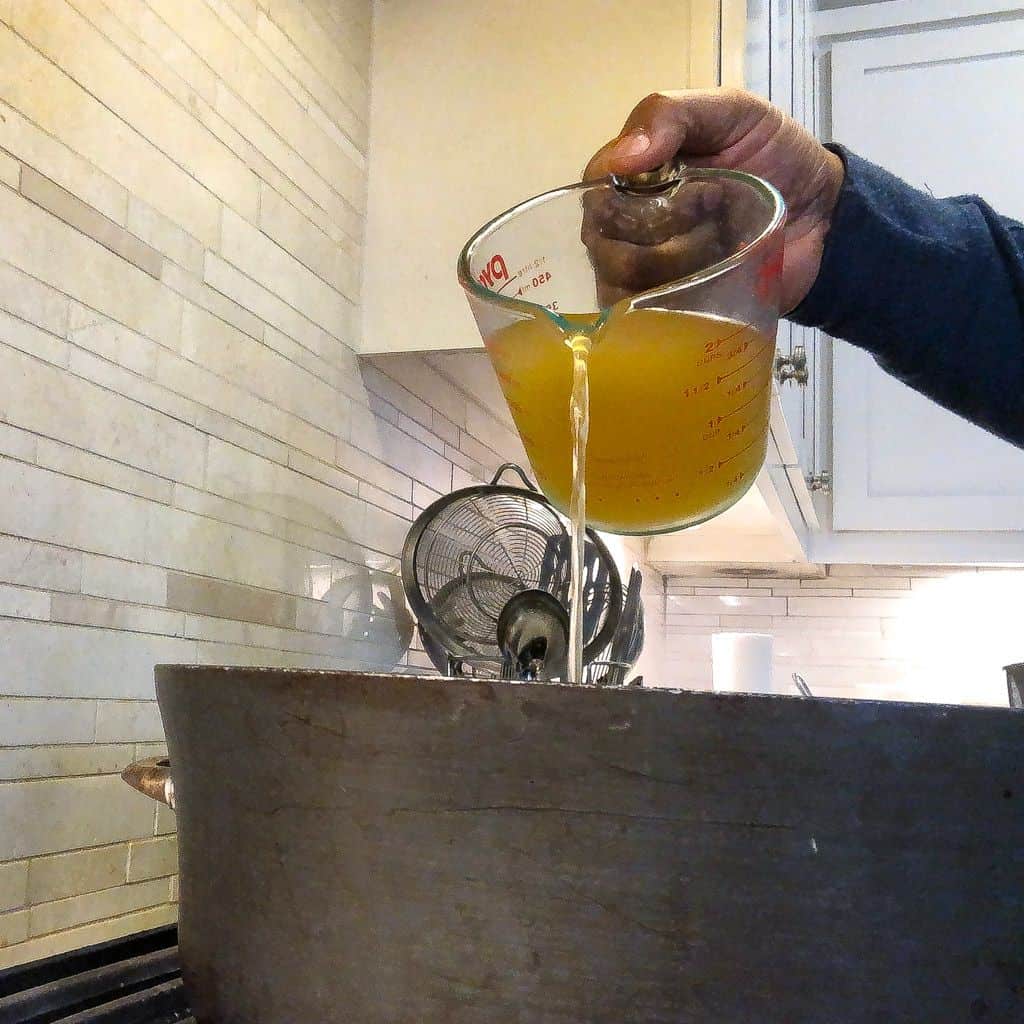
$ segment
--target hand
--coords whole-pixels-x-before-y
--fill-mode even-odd
[[[621,133],[598,151],[586,167],[586,181],[614,174],[625,176],[651,170],[681,153],[687,164],[747,171],[772,183],[782,194],[789,212],[785,230],[785,260],[782,283],[782,309],[788,312],[803,300],[817,277],[827,234],[844,175],[842,160],[825,148],[798,123],[760,97],[739,89],[685,90],[650,95],[634,108]],[[717,197],[709,186],[699,208],[677,224],[655,227],[631,223],[613,203],[588,208],[583,235],[607,294],[624,294],[650,288],[679,276],[679,257],[687,247],[687,237],[702,229],[701,216],[711,211]]]

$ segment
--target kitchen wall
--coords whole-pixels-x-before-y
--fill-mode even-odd
[[[399,335],[406,350],[431,349],[442,336],[447,347],[462,348],[479,344],[472,320],[465,314],[463,297],[449,286],[455,256],[473,232],[497,213],[532,195],[578,180],[590,155],[617,132],[636,102],[653,90],[682,88],[697,80],[716,49],[715,29],[700,20],[691,24],[691,9],[711,6],[682,0],[638,6],[631,0],[563,0],[549,4],[507,3],[499,7],[456,0],[378,0],[376,7],[372,174],[366,266],[367,324],[379,329],[370,346]],[[416,162],[422,155],[429,163],[429,178],[416,173]],[[414,315],[396,296],[415,297]],[[416,40],[416,60],[409,60],[410,40]],[[556,258],[558,252],[534,252]]]
[[[500,460],[523,457],[483,356],[391,359],[373,367],[356,359],[366,183],[371,20],[368,2],[340,0],[0,0],[0,650],[0,967],[173,920],[176,891],[173,815],[127,789],[117,775],[131,759],[163,751],[151,669],[158,662],[240,663],[326,667],[428,665],[422,651],[403,652],[410,625],[394,612],[396,558],[413,515],[447,489],[484,478]]]
[[[788,680],[793,672],[800,672],[815,694],[844,697],[1006,705],[1007,695],[1003,665],[1024,660],[1024,642],[1019,613],[1024,571],[975,568],[833,565],[821,579],[785,580],[746,576],[675,576],[666,581],[666,626],[665,679],[683,687],[710,688],[712,680],[710,635],[716,630],[766,632],[774,635],[775,680]]]
[[[175,919],[176,865],[173,814],[127,789],[118,774],[132,759],[164,752],[151,675],[156,662],[427,669],[430,663],[414,641],[394,570],[411,519],[442,492],[488,478],[501,461],[526,459],[482,353],[357,359],[366,188],[371,18],[368,1],[335,0],[0,0],[0,651],[0,968]],[[659,651],[661,580],[650,575],[647,601],[655,616],[648,661]],[[615,541],[624,572],[639,552]]]

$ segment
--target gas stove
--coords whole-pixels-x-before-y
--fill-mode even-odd
[[[0,1024],[195,1024],[185,998],[178,957],[176,926],[171,925],[48,958],[38,962],[0,971]]]

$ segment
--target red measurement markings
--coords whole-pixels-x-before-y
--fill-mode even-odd
[[[764,433],[767,429],[770,416],[763,419],[763,422],[758,423],[756,418],[745,422],[737,426],[733,426],[727,430],[726,435],[727,440],[736,440],[742,437],[751,426],[757,425],[757,429]]]
[[[737,414],[759,399],[771,386],[770,380],[767,384],[743,403],[720,417],[721,420],[727,419]]]
[[[702,357],[697,360],[696,366],[702,366],[721,359],[730,358],[742,351],[742,347],[731,353],[726,353],[721,350],[724,345],[748,331],[754,330],[753,325],[746,324],[735,331],[721,338],[704,343]]]
[[[780,249],[778,253],[769,259],[759,270],[755,287],[755,293],[761,302],[770,303],[771,299],[777,294],[784,263],[784,251]]]
[[[735,331],[721,338],[706,342],[704,348],[706,354],[718,348],[730,340],[753,328],[751,324],[744,324]]]
[[[538,275],[521,285],[516,294],[521,295],[531,290],[542,286],[551,280],[552,274],[548,271],[541,271]]]
[[[515,277],[521,277],[533,271],[538,269],[545,264],[547,260],[547,256],[542,256],[536,258],[519,268],[516,272]]]
[[[717,381],[719,384],[750,366],[763,356],[765,352],[774,350],[774,345],[764,345],[757,351],[753,357],[744,363],[723,374],[718,376]]]
[[[706,366],[722,361],[730,361],[746,352],[752,343],[750,338],[729,351],[719,351],[710,355],[706,355],[697,359],[694,365],[698,368]]]
[[[725,354],[724,358],[731,360],[746,353],[747,351],[753,343],[751,339],[748,339],[729,352]]]
[[[522,272],[517,276],[516,280],[522,280],[523,282],[515,293],[515,297],[521,297],[535,289],[542,287],[552,280],[552,274],[548,271],[541,271],[528,280],[524,277]],[[555,310],[559,309],[557,300],[545,305],[545,308]]]
[[[704,441],[709,441],[718,436],[721,432],[721,425],[724,419],[723,415],[714,415],[707,420],[702,430],[701,439]]]
[[[724,459],[718,461],[717,467],[721,468],[755,446],[763,441],[763,437],[756,437],[742,448]]]
[[[681,397],[685,399],[693,398],[709,392],[711,388],[711,381],[706,381],[702,384],[690,385],[683,388],[680,393]]]

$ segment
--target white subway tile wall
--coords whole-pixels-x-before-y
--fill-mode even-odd
[[[526,460],[485,356],[392,357],[369,366],[358,359],[360,265],[366,188],[370,0],[0,0],[0,381],[0,651],[0,968],[173,920],[177,888],[173,814],[128,789],[117,775],[132,759],[164,752],[152,672],[160,661],[326,667],[429,667],[421,648],[402,652],[386,613],[367,618],[332,603],[351,578],[394,569],[412,517],[452,487],[485,480],[504,460]],[[650,608],[662,606],[661,580],[649,577]]]
[[[674,576],[666,580],[664,683],[689,688],[712,688],[711,633],[720,630],[767,632],[774,636],[774,671],[777,682],[789,680],[794,672],[801,674],[815,694],[838,697],[1006,705],[1008,697],[1003,665],[1024,660],[1024,634],[1020,629],[1018,611],[1024,588],[1024,573],[1018,570],[951,567],[833,565],[823,578],[794,580],[743,576],[717,577]]]

